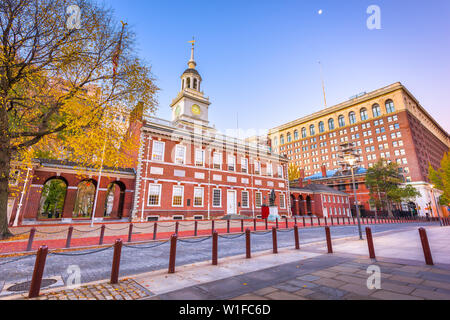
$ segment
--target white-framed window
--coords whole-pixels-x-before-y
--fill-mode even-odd
[[[236,159],[234,155],[228,155],[227,159],[228,169],[230,171],[235,171],[236,163]]]
[[[202,215],[196,215],[192,218],[194,218],[194,220],[203,220],[204,218],[204,216]]]
[[[267,176],[272,176],[273,174],[273,166],[271,162],[270,162],[268,163],[267,164]]]
[[[254,162],[254,170],[255,174],[260,174],[261,170],[260,162],[256,160]]]
[[[213,155],[213,168],[216,169],[221,169],[222,163],[222,154],[218,152],[215,152]]]
[[[282,165],[278,165],[278,177],[283,177],[283,167]]]
[[[195,189],[194,187],[194,207],[203,207],[204,189],[200,187],[196,187]]]
[[[195,165],[198,166],[204,166],[205,162],[205,150],[201,149],[196,149],[195,152]]]
[[[181,207],[183,206],[184,194],[184,187],[182,186],[173,186],[172,202],[172,206],[175,207]]]
[[[184,220],[184,216],[182,215],[174,215],[173,217],[172,215],[172,220]]]
[[[242,191],[241,194],[241,206],[244,208],[249,208],[249,192],[247,191]]]
[[[241,160],[241,171],[244,173],[248,173],[248,159],[244,157],[242,157]]]
[[[150,158],[154,161],[164,161],[164,155],[165,143],[163,142],[154,140],[153,142],[152,153],[152,158]]]
[[[184,165],[185,164],[186,152],[186,146],[180,145],[176,145],[175,154],[175,163],[178,164]]]
[[[285,209],[286,207],[285,196],[282,192],[280,195],[280,207],[281,209]]]
[[[148,222],[153,221],[157,221],[159,220],[159,216],[147,216],[147,221],[150,221]]]
[[[260,192],[256,192],[255,195],[255,207],[257,208],[261,208],[262,206],[262,193]]]
[[[222,207],[222,202],[221,189],[213,189],[213,207],[218,208]]]
[[[150,184],[149,186],[148,205],[151,206],[160,206],[161,194],[161,185],[159,184]]]

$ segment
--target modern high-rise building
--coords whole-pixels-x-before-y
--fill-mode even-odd
[[[354,97],[347,101],[312,114],[292,121],[269,130],[269,141],[274,152],[284,155],[288,158],[290,163],[297,165],[304,170],[304,177],[317,176],[328,170],[332,171],[340,169],[338,154],[341,144],[350,142],[354,144],[359,155],[362,167],[367,169],[372,166],[381,158],[398,163],[401,174],[404,178],[404,182],[412,184],[421,192],[422,197],[417,199],[416,203],[420,213],[425,214],[425,210],[434,197],[428,177],[428,170],[429,164],[436,168],[440,167],[440,162],[445,153],[449,151],[450,139],[449,134],[434,120],[405,86],[398,82],[369,93],[364,93]]]

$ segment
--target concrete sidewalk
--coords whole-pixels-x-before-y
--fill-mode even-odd
[[[374,236],[375,248],[377,255],[377,261],[368,260],[367,242],[356,239],[340,239],[333,242],[335,254],[326,254],[325,243],[315,243],[302,246],[300,252],[291,248],[281,250],[275,255],[267,251],[254,254],[250,260],[241,255],[219,260],[219,266],[212,266],[210,261],[177,267],[175,274],[167,274],[167,270],[161,270],[122,279],[119,285],[111,286],[106,281],[94,283],[76,289],[66,290],[56,289],[44,291],[39,299],[148,299],[176,300],[187,299],[197,300],[248,299],[252,300],[267,299],[283,300],[292,299],[311,299],[316,300],[337,299],[341,300],[364,299],[441,299],[450,300],[450,265],[448,261],[449,252],[450,228],[428,227],[429,240],[436,266],[425,265],[417,230],[408,230],[395,233],[391,232]],[[369,290],[367,286],[368,273],[367,269],[371,264],[381,267],[381,290]],[[17,295],[5,299],[23,299],[27,295]]]

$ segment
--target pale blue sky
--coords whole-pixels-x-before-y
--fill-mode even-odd
[[[140,54],[152,67],[160,88],[158,117],[170,119],[169,105],[180,89],[180,75],[187,67],[191,46],[187,43],[193,35],[197,38],[196,53],[197,69],[203,77],[203,91],[211,98],[210,121],[221,131],[236,127],[236,114],[239,113],[239,126],[243,129],[267,129],[323,109],[323,98],[318,60],[322,61],[328,106],[342,102],[354,95],[364,91],[368,92],[398,81],[404,84],[445,130],[450,131],[449,101],[450,83],[450,1],[376,0],[314,1],[270,0],[198,0],[184,1],[107,0],[107,4],[114,8],[117,19],[127,21],[137,33]],[[369,30],[366,26],[367,6],[377,4],[381,9],[381,30]]]

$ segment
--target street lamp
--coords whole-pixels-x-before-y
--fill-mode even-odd
[[[339,163],[344,167],[350,167],[352,179],[353,188],[355,201],[355,205],[357,214],[358,229],[360,240],[363,240],[361,227],[360,216],[360,210],[357,197],[356,188],[355,178],[354,173],[354,169],[359,161],[359,155],[355,152],[354,145],[351,143],[341,144],[341,151],[342,155],[339,156],[343,161]]]

